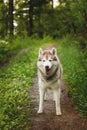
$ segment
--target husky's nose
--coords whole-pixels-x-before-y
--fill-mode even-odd
[[[45,66],[46,69],[49,69],[49,66]]]

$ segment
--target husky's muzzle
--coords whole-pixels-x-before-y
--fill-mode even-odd
[[[50,66],[45,66],[45,70],[47,75],[51,74],[50,73],[50,69],[51,70],[49,67]]]

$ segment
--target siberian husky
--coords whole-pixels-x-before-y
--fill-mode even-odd
[[[52,48],[51,50],[45,50],[43,51],[40,47],[39,51],[39,55],[37,63],[38,71],[38,77],[39,93],[40,99],[39,104],[39,108],[38,113],[43,113],[43,103],[46,91],[48,90],[46,89],[51,89],[53,90],[54,98],[56,109],[56,115],[61,115],[60,101],[61,85],[62,71],[63,73],[62,68],[59,58],[58,59],[56,48]]]

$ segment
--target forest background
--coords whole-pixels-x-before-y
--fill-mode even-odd
[[[36,71],[36,63],[38,52],[39,47],[43,47],[48,45],[54,43],[58,45],[58,54],[61,60],[63,67],[64,71],[64,75],[63,80],[68,84],[69,88],[69,95],[75,108],[79,111],[82,116],[87,116],[87,0],[60,0],[56,1],[56,5],[54,5],[54,0],[0,0],[0,68],[0,125],[1,129],[6,129],[4,130],[13,129],[21,129],[29,127],[29,123],[28,116],[30,112],[29,106],[31,103],[27,94],[28,90],[32,87],[33,79],[35,75]]]

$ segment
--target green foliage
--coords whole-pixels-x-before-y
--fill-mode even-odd
[[[0,41],[0,63],[5,62],[6,58],[7,60],[7,55],[6,54],[8,51],[8,42],[4,41]]]
[[[37,35],[41,38],[43,38],[44,35],[48,35],[54,38],[57,38],[62,36],[66,34],[66,33],[79,34],[83,35],[83,36],[87,37],[87,1],[85,0],[59,0],[59,5],[55,8],[53,8],[52,1],[53,0],[37,0],[39,1],[33,0],[28,1],[24,0],[15,0],[14,3],[14,22],[15,20],[17,24],[18,25],[14,27],[14,31],[15,35],[20,35],[18,36],[24,35],[24,32],[29,35],[31,32],[31,35]],[[2,0],[2,2],[0,5],[0,36],[3,37],[4,37],[9,34],[9,27],[10,29],[9,23],[9,19],[8,13],[9,15],[8,2],[5,4]]]
[[[86,81],[87,75],[87,67],[86,69],[87,61],[87,54],[83,53],[80,49],[78,45],[79,45],[78,41],[75,38],[68,36],[64,38],[62,38],[64,39],[60,41],[62,42],[60,47],[58,51],[58,52],[60,56],[61,61],[63,65],[64,73],[64,79],[67,83],[69,86],[69,95],[72,97],[73,101],[74,106],[75,104],[76,109],[77,109],[85,116],[87,116],[87,93],[86,95],[87,91],[87,79]]]
[[[20,50],[23,48],[25,48],[29,45],[31,45],[34,41],[31,39],[25,36],[26,37],[15,37],[13,38],[15,39],[11,40],[7,38],[5,39],[7,40],[0,40],[0,64],[2,64],[6,62],[8,62],[9,58],[10,58],[14,55]],[[28,40],[26,41],[25,39],[29,39],[29,42]]]
[[[22,51],[18,53],[16,57],[11,61],[9,65],[1,69],[0,70],[0,130],[7,130],[11,129],[15,130],[29,129],[29,125],[30,121],[29,122],[29,117],[31,113],[30,107],[31,103],[29,99],[29,97],[28,92],[32,85],[32,80],[33,78],[36,74],[36,62],[38,55],[38,50],[40,45],[41,48],[43,42],[47,42],[47,39],[50,39],[48,38],[42,40],[44,41],[39,40],[26,38],[24,39],[17,38],[13,43],[14,43],[12,47],[13,48],[15,48],[14,52],[18,52],[21,49],[23,50]],[[26,48],[24,49],[22,49],[24,47]],[[11,54],[13,54],[12,51]]]
[[[7,16],[6,12],[7,14],[7,9],[6,5],[2,2],[1,4],[0,2],[0,37],[4,37],[6,35],[7,27],[6,28],[7,24]]]
[[[85,116],[87,116],[87,84],[86,80],[87,74],[87,53],[82,52],[80,49],[79,45],[79,41],[72,35],[66,35],[66,36],[59,40],[54,41],[49,37],[44,38],[43,40],[35,39],[33,38],[35,37],[27,38],[29,37],[21,38],[15,38],[12,43],[14,44],[10,44],[10,42],[6,42],[2,41],[1,44],[2,52],[5,53],[10,54],[12,55],[17,53],[17,57],[16,55],[14,59],[12,59],[8,66],[4,67],[0,70],[0,129],[11,130],[9,129],[18,130],[29,129],[29,125],[30,123],[29,118],[31,113],[30,106],[31,105],[30,98],[28,94],[28,92],[31,87],[33,82],[33,78],[36,74],[36,62],[38,54],[38,50],[40,46],[41,47],[45,46],[50,43],[58,43],[58,54],[62,63],[64,71],[64,80],[69,86],[69,94],[71,97],[76,108],[77,109]],[[22,50],[22,51],[19,50],[23,49]]]
[[[53,9],[52,8],[48,9],[44,14],[43,12],[42,19],[42,23],[44,30],[44,32],[48,35],[52,36],[53,38],[57,38],[62,36],[66,34],[67,33],[77,34],[80,33],[85,33],[83,32],[87,33],[86,29],[87,25],[86,23],[87,13],[87,9],[86,9],[84,4],[87,4],[87,2],[81,1],[76,1],[70,0],[72,1],[65,0],[67,1],[61,1],[62,3],[57,7]]]

